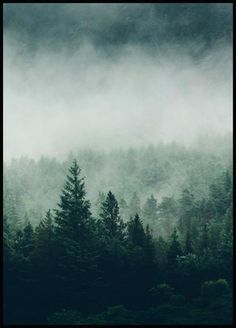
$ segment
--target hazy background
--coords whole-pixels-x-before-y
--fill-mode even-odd
[[[4,160],[25,155],[37,158],[42,154],[63,157],[72,149],[79,147],[87,147],[105,149],[143,145],[174,141],[189,144],[200,135],[226,134],[232,130],[232,4],[4,4]]]

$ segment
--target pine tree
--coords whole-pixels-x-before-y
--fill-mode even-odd
[[[99,192],[98,195],[95,205],[95,207],[96,215],[99,216],[101,205],[105,200],[106,199],[106,195],[102,192]]]
[[[9,257],[12,249],[13,237],[12,227],[9,223],[8,218],[6,215],[3,215],[3,255],[4,259]]]
[[[145,234],[146,238],[145,239],[145,243],[146,247],[148,247],[149,249],[150,246],[153,247],[153,237],[152,232],[153,234],[152,230],[151,230],[149,225],[147,223],[145,230]]]
[[[185,243],[185,253],[188,254],[193,252],[193,248],[192,243],[190,231],[188,230],[186,234]]]
[[[103,232],[104,236],[109,239],[112,238],[120,240],[123,240],[125,231],[125,225],[119,214],[119,206],[117,201],[114,195],[110,190],[107,195],[106,200],[102,203],[99,222]]]
[[[122,287],[125,271],[125,225],[120,216],[118,203],[115,197],[111,191],[109,191],[104,202],[102,204],[100,213],[100,217],[98,220],[98,227],[100,240],[99,263],[102,273],[102,278],[101,282],[104,287],[103,290],[102,295],[104,302],[120,302],[121,298],[120,294],[123,294]]]
[[[137,213],[134,218],[131,217],[127,224],[128,236],[128,241],[131,245],[143,247],[145,242],[145,237],[146,237],[142,222]]]
[[[157,211],[158,213],[157,201],[152,194],[151,197],[147,199],[145,205],[144,203],[143,211],[143,215],[147,222],[151,223],[155,223],[157,219]]]
[[[174,231],[171,236],[170,241],[169,248],[167,253],[168,261],[173,264],[176,263],[176,259],[178,255],[182,255],[182,251],[178,236],[176,227],[174,230]]]
[[[233,191],[232,176],[232,172],[231,174],[229,170],[227,170],[224,175],[223,184],[224,182],[224,206],[225,212],[223,213],[226,213],[228,208],[229,208],[232,203],[233,197]]]
[[[21,200],[20,195],[19,193],[16,193],[14,189],[10,187],[8,181],[6,180],[3,185],[3,215],[6,216],[9,223],[13,229],[19,229],[22,225],[22,216],[24,211],[23,204]]]
[[[85,242],[89,235],[91,231],[91,224],[92,222],[90,208],[90,202],[85,199],[86,192],[84,186],[84,178],[79,178],[80,173],[81,171],[75,159],[73,163],[69,170],[69,175],[67,175],[67,179],[63,189],[60,197],[60,201],[58,205],[59,209],[55,209],[55,217],[56,229],[58,234],[73,240],[81,243]]]
[[[208,249],[210,245],[209,236],[209,224],[204,224],[201,228],[200,235],[200,239],[199,252],[203,252],[203,251]]]
[[[40,257],[43,262],[45,262],[45,260],[50,262],[52,259],[52,252],[54,244],[55,238],[55,228],[53,224],[53,218],[50,210],[48,210],[45,217],[36,228],[35,231],[35,241],[36,245],[35,250],[35,256]]]
[[[229,170],[226,170],[226,171],[223,176],[224,177],[223,181],[224,185],[224,188],[226,192],[232,192],[232,179],[231,174]]]
[[[89,303],[91,298],[93,298],[94,287],[99,276],[97,270],[97,264],[96,260],[97,256],[96,250],[95,229],[94,221],[91,215],[90,208],[90,202],[85,199],[86,192],[84,186],[84,179],[79,177],[80,169],[75,159],[69,170],[70,171],[60,197],[59,209],[55,210],[55,229],[56,261],[57,279],[56,283],[58,287],[57,292],[60,296],[59,298],[60,302],[58,306],[69,306],[73,307],[77,306],[84,310],[93,306]]]
[[[21,246],[22,252],[25,257],[27,257],[31,255],[34,249],[35,245],[35,239],[34,230],[32,225],[29,220],[23,230],[23,234],[22,237]]]
[[[128,259],[126,267],[125,267],[127,283],[127,294],[126,298],[129,303],[133,305],[142,303],[144,300],[140,298],[140,295],[145,295],[145,292],[153,285],[156,276],[155,253],[155,249],[153,240],[151,232],[148,225],[144,230],[142,222],[137,213],[134,218],[131,217],[129,221],[127,226],[128,234],[127,239],[128,243],[127,252]]]
[[[123,198],[121,198],[119,202],[120,214],[121,216],[124,220],[125,221],[128,219],[129,215],[129,207],[125,199]]]
[[[141,215],[141,209],[140,200],[136,192],[134,192],[129,205],[129,215],[131,216],[135,216],[137,214]]]
[[[163,227],[166,235],[169,238],[171,234],[173,231],[173,227],[176,222],[177,218],[177,206],[176,202],[173,197],[163,197],[161,204],[158,207],[158,216],[161,221],[161,227]]]
[[[57,303],[55,300],[57,278],[57,274],[61,271],[58,271],[56,266],[58,253],[57,252],[55,241],[55,228],[53,224],[53,218],[50,210],[48,210],[45,217],[35,229],[35,249],[32,255],[32,259],[34,271],[34,278],[35,284],[34,289],[37,296],[35,300],[39,312],[41,317],[45,317],[56,309]],[[45,294],[47,294],[47,298],[45,300]]]
[[[3,307],[4,305],[4,314],[8,321],[10,318],[12,302],[12,287],[14,279],[12,274],[13,262],[13,248],[11,232],[11,228],[9,224],[6,216],[4,214],[3,219],[3,284],[4,302]]]
[[[195,202],[194,197],[190,192],[189,190],[185,189],[182,193],[181,197],[179,201],[180,206],[179,210],[179,214],[180,218],[179,221],[178,228],[181,234],[185,237],[186,237],[186,233],[191,230],[192,226],[192,224],[197,214],[196,211],[197,210]]]

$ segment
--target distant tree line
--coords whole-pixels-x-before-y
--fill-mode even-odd
[[[83,170],[83,174],[86,178],[86,188],[87,196],[91,203],[91,211],[94,217],[99,215],[100,205],[106,196],[107,190],[112,190],[118,201],[122,218],[126,221],[137,212],[145,224],[149,224],[155,235],[156,231],[169,234],[173,232],[172,226],[168,231],[163,228],[161,215],[156,221],[158,212],[151,209],[159,206],[164,196],[174,198],[166,203],[173,215],[173,219],[177,218],[177,213],[171,208],[175,206],[175,199],[180,199],[183,189],[188,189],[196,201],[208,198],[209,185],[214,184],[226,170],[232,171],[232,139],[219,137],[215,140],[206,138],[197,146],[187,148],[176,143],[123,149],[111,150],[106,152],[86,149],[69,154],[63,161],[51,157],[43,156],[36,160],[27,157],[23,157],[4,163],[4,188],[3,192],[4,200],[3,204],[5,212],[13,211],[10,216],[11,223],[17,225],[22,228],[25,221],[29,219],[34,227],[38,224],[48,209],[57,207],[58,196],[62,188],[67,170],[74,158],[78,160]],[[149,198],[156,198],[156,205],[154,200]]]

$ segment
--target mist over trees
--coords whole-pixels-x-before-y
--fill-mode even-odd
[[[233,4],[115,3],[105,4],[45,3],[19,4],[4,3],[4,45],[4,90],[3,253],[4,324],[11,325],[228,325],[233,323],[233,164],[232,107],[233,93],[232,54]]]
[[[111,186],[121,184],[118,189],[119,199],[112,189],[98,189],[93,207],[87,197],[86,190],[87,180],[83,176],[83,170],[75,159],[70,158],[67,162],[61,163],[54,159],[42,158],[37,162],[27,159],[16,160],[5,166],[4,213],[4,319],[6,323],[43,324],[177,324],[227,324],[232,322],[232,172],[231,161],[223,157],[201,156],[200,150],[189,150],[171,146],[166,145],[158,148],[134,149],[124,152],[120,150],[108,155],[113,171]],[[98,157],[102,168],[105,155],[90,151],[81,156],[81,162],[87,163],[88,180],[90,173],[93,186],[100,172]],[[186,172],[191,164],[191,174],[176,182],[179,188],[172,188],[172,194],[164,193],[165,183],[173,183],[173,169],[177,166],[179,171],[180,162]],[[157,158],[156,164],[160,169],[153,172],[145,161],[148,154],[155,157],[162,148],[162,167]],[[57,205],[44,210],[43,195],[50,201],[56,195]],[[30,209],[27,196],[35,194],[36,198]],[[165,156],[175,156],[175,161],[167,160],[173,164],[169,169]],[[136,168],[141,160],[143,165],[135,175]],[[161,193],[157,197],[154,193],[159,189]],[[108,175],[102,175],[102,182]],[[57,193],[56,186],[62,190]],[[99,187],[106,185],[98,182]],[[207,175],[204,181],[204,169]],[[116,168],[114,164],[120,159]],[[62,184],[60,175],[64,176]],[[121,175],[117,174],[118,167]]]
[[[43,155],[38,161],[27,157],[22,157],[18,159],[13,159],[4,163],[4,207],[6,212],[10,212],[11,220],[17,225],[22,224],[29,216],[33,225],[38,224],[48,209],[57,206],[58,196],[63,186],[65,176],[72,160],[76,157],[82,169],[82,174],[86,179],[86,190],[91,203],[91,210],[94,215],[100,215],[100,204],[105,198],[106,193],[110,190],[114,193],[119,203],[120,211],[124,220],[139,213],[147,223],[154,227],[157,221],[161,223],[157,230],[162,229],[162,224],[171,225],[175,221],[176,211],[176,199],[181,198],[182,190],[188,189],[198,201],[208,196],[208,186],[214,183],[221,175],[224,170],[232,170],[232,135],[226,137],[209,138],[208,143],[206,137],[203,146],[199,138],[199,143],[189,148],[175,143],[154,145],[143,147],[133,147],[129,149],[115,149],[108,152],[90,149],[82,149],[69,155],[65,161]],[[168,207],[173,215],[173,219],[164,219],[168,215]]]
[[[43,155],[66,158],[68,150],[78,147],[105,150],[144,146],[165,142],[174,142],[188,144],[200,135],[214,135],[232,132],[232,4],[73,4],[4,4],[4,158],[8,160],[15,157],[28,156],[38,160]]]

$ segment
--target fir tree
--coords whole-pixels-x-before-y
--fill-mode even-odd
[[[117,201],[115,197],[111,191],[109,191],[107,195],[106,200],[102,203],[99,222],[102,229],[105,237],[109,239],[112,238],[116,239],[123,240],[124,236],[124,233],[125,225],[119,214],[119,206]]]
[[[23,230],[23,233],[21,243],[21,247],[23,255],[26,257],[31,255],[34,249],[35,245],[35,239],[34,230],[32,225],[29,220]]]
[[[181,234],[186,237],[186,233],[192,229],[192,225],[193,221],[196,216],[196,210],[197,210],[195,202],[194,197],[188,189],[184,189],[182,193],[181,197],[179,201],[180,206],[179,207],[179,214],[180,218],[179,221],[178,228]]]
[[[136,214],[134,218],[131,217],[127,224],[128,236],[128,241],[131,245],[143,247],[145,242],[145,233],[141,219],[140,219],[138,214]]]
[[[34,268],[34,274],[35,284],[34,288],[37,294],[37,297],[35,301],[38,309],[40,309],[42,315],[46,316],[49,312],[53,312],[57,306],[57,302],[54,295],[57,293],[56,284],[58,282],[57,275],[61,271],[56,268],[57,258],[58,254],[55,242],[55,228],[53,224],[53,218],[50,210],[48,210],[45,217],[35,229],[35,249],[32,255],[32,261]],[[47,294],[47,298],[45,300],[45,294]]]
[[[64,306],[69,303],[71,307],[78,306],[85,309],[92,306],[89,301],[92,296],[93,289],[96,283],[97,259],[94,221],[91,216],[90,207],[90,203],[85,197],[84,179],[79,177],[80,169],[75,159],[69,170],[70,171],[60,197],[59,209],[55,210],[55,221],[56,225],[55,230],[55,242],[57,255],[56,260],[57,281],[56,282],[61,301],[60,306]]]
[[[176,227],[174,230],[174,231],[171,236],[170,241],[169,248],[167,253],[168,259],[170,263],[176,263],[176,260],[178,255],[182,255],[182,251],[178,236]]]
[[[155,223],[157,219],[157,211],[158,213],[157,201],[153,195],[151,195],[151,197],[147,199],[145,205],[144,203],[143,211],[143,215],[147,222],[151,223]]]
[[[161,227],[163,227],[164,231],[168,238],[169,238],[171,234],[173,231],[173,227],[176,222],[178,215],[177,210],[177,206],[176,202],[173,197],[163,197],[161,204],[158,207],[158,217],[160,218],[161,222]]]
[[[129,205],[129,215],[131,216],[135,216],[137,214],[141,215],[141,209],[140,200],[136,192],[134,192]]]
[[[90,206],[90,202],[85,199],[86,192],[84,186],[84,178],[79,178],[80,173],[81,171],[75,159],[73,163],[69,170],[69,175],[67,175],[67,179],[63,189],[60,197],[60,201],[58,205],[59,209],[55,209],[55,217],[56,229],[59,234],[63,236],[78,242],[84,242],[89,236],[92,221],[91,217]]]
[[[193,248],[192,243],[190,231],[188,230],[186,234],[185,243],[185,253],[188,254],[193,252]]]
[[[127,219],[129,215],[129,207],[125,199],[123,198],[121,198],[119,202],[120,213],[121,217],[125,220],[127,220]]]
[[[50,210],[48,210],[45,217],[40,223],[38,227],[36,227],[35,232],[35,241],[36,245],[35,250],[35,256],[39,257],[41,258],[40,263],[41,261],[45,262],[45,260],[50,262],[52,259],[52,252],[55,240],[55,228],[53,224],[53,218]]]

